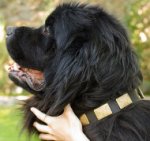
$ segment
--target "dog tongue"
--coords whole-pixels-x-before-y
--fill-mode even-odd
[[[8,70],[11,71],[18,71],[26,73],[33,77],[35,79],[42,80],[44,77],[42,72],[37,70],[25,68],[20,66],[16,63],[14,63],[10,65],[9,66]]]
[[[27,73],[33,77],[39,80],[43,79],[44,77],[42,72],[37,70],[24,68],[21,68],[21,70]]]

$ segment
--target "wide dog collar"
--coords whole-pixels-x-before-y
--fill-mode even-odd
[[[137,101],[138,101],[144,98],[144,96],[141,90],[139,88],[134,91],[130,93],[126,93],[115,99],[112,99],[108,101],[108,102],[93,110],[88,112],[81,115],[80,120],[82,124],[83,125],[87,125],[94,122],[98,120],[100,120],[110,115],[118,112],[122,109]]]

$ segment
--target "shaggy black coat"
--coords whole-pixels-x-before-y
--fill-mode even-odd
[[[125,29],[117,19],[107,13],[101,8],[93,6],[74,4],[64,4],[57,7],[47,18],[44,25],[39,28],[19,27],[15,29],[14,37],[7,41],[7,48],[12,58],[20,65],[29,68],[33,68],[42,71],[44,74],[46,86],[44,89],[39,92],[32,90],[26,85],[19,82],[14,82],[16,83],[34,94],[34,96],[25,102],[24,109],[24,127],[28,129],[30,132],[34,131],[32,124],[38,119],[30,112],[30,107],[36,107],[40,110],[49,115],[56,116],[62,113],[65,106],[70,103],[75,113],[78,117],[82,114],[99,106],[111,99],[113,99],[127,92],[129,92],[139,87],[142,80],[142,76],[138,65],[136,56],[132,48]],[[84,132],[91,141],[150,141],[150,102],[142,99],[141,101],[134,103],[117,113],[109,116],[99,121],[83,127]]]

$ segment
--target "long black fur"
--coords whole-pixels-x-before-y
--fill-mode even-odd
[[[65,106],[70,103],[75,113],[78,117],[82,114],[99,106],[111,99],[113,99],[127,92],[129,92],[139,87],[142,81],[142,76],[138,65],[136,56],[132,48],[125,29],[116,18],[109,14],[99,7],[93,6],[74,4],[64,4],[57,7],[48,17],[45,22],[45,25],[37,29],[26,27],[18,27],[15,32],[15,36],[11,42],[7,43],[8,50],[13,59],[19,64],[23,66],[43,71],[46,81],[46,88],[40,92],[32,92],[35,95],[27,101],[24,106],[24,116],[25,114],[24,127],[26,128],[31,132],[34,130],[32,125],[36,118],[30,111],[30,107],[34,106],[35,107],[49,115],[56,116],[62,113]],[[84,127],[83,128],[84,132],[91,141],[150,141],[150,102],[143,100],[130,105],[118,113],[109,116],[101,120]],[[44,27],[46,27],[46,31],[43,32]],[[47,34],[48,31],[51,34]]]

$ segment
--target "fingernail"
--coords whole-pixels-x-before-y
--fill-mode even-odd
[[[36,126],[36,122],[35,123],[34,121],[33,126]]]
[[[35,108],[33,107],[32,107],[29,109],[33,112]]]

